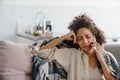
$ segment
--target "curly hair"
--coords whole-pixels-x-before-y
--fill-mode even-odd
[[[93,21],[92,19],[85,14],[81,14],[83,15],[76,16],[73,20],[68,27],[68,29],[75,32],[76,35],[78,31],[80,28],[85,28],[90,30],[91,32],[95,37],[97,42],[101,45],[106,42],[105,37],[103,31],[100,30]]]

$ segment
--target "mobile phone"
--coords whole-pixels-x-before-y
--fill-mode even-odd
[[[90,53],[94,53],[96,48],[97,47],[91,47],[90,52]],[[96,37],[94,35],[93,42],[96,41]],[[93,44],[92,42],[91,44]]]
[[[94,35],[93,40],[94,41],[96,42],[96,37]]]

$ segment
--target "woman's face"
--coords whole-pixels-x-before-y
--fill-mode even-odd
[[[90,30],[86,28],[80,28],[77,33],[76,35],[77,39],[77,43],[80,47],[80,48],[86,52],[90,52],[89,51],[91,48],[91,43],[92,43],[94,38],[93,37],[93,36]]]

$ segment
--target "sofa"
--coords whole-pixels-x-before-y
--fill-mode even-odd
[[[32,80],[32,56],[28,53],[30,53],[29,51],[30,45],[16,42],[4,40],[5,41],[0,41],[0,80]],[[106,44],[105,43],[104,48],[107,50],[112,53],[113,53],[113,54],[116,58],[119,63],[120,61],[120,44]]]
[[[120,44],[115,44],[117,43],[113,44],[106,44],[104,45],[104,49],[112,53],[120,65]]]

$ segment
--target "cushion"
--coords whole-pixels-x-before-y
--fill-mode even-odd
[[[30,46],[26,44],[15,42],[4,40],[2,41],[0,41],[0,77],[1,75],[8,76],[20,75],[24,75],[31,74],[32,72],[32,58],[29,54],[29,48]]]
[[[12,75],[14,76],[9,75],[11,76],[7,75],[5,76],[0,76],[0,80],[32,80],[32,76],[30,75]]]

